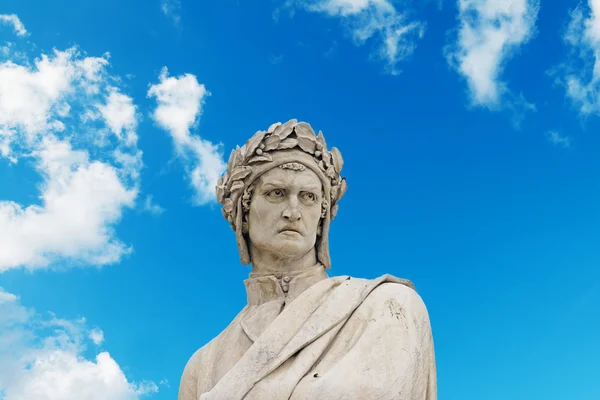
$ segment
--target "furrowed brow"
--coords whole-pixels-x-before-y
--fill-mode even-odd
[[[301,186],[302,191],[303,190],[306,190],[319,191],[321,187],[319,186],[321,185],[317,185],[311,184],[313,185],[305,185]]]
[[[282,188],[287,188],[287,184],[286,186],[283,182],[277,181],[269,181],[271,182],[264,183],[261,185],[261,189],[265,189]]]

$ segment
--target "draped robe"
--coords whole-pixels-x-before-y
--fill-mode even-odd
[[[292,277],[263,276],[251,278],[245,281],[249,302],[224,331],[195,353],[187,363],[180,383],[179,400],[341,400],[348,399],[409,400],[437,400],[435,361],[432,334],[427,309],[409,281],[385,275],[373,280],[359,279],[343,276],[329,278],[321,264]]]

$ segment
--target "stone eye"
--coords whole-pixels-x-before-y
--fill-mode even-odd
[[[282,189],[274,189],[268,193],[269,196],[274,197],[282,197],[283,195],[284,194]]]
[[[305,192],[303,195],[304,198],[311,201],[315,201],[316,199],[316,197],[314,193],[309,192]]]

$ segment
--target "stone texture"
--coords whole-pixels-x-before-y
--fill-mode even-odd
[[[217,186],[217,197],[223,208],[223,214],[235,232],[242,263],[252,263],[252,271],[245,283],[248,303],[224,331],[193,354],[185,367],[180,385],[179,400],[271,400],[346,399],[437,400],[435,360],[431,327],[426,307],[410,281],[386,275],[373,280],[359,279],[346,276],[328,277],[326,270],[331,264],[328,248],[329,224],[346,189],[345,179],[340,176],[343,160],[338,149],[328,151],[322,132],[316,135],[309,124],[291,120],[285,124],[275,123],[266,131],[259,131],[242,147],[233,151],[228,164],[228,170]]]

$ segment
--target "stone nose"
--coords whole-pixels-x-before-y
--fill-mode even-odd
[[[289,207],[284,210],[282,215],[284,219],[291,221],[295,221],[299,220],[301,216],[300,213],[297,208],[296,208]]]
[[[282,217],[287,220],[292,222],[296,221],[300,219],[301,215],[298,209],[298,203],[297,199],[293,198],[291,198],[287,206],[284,210],[282,214]]]

